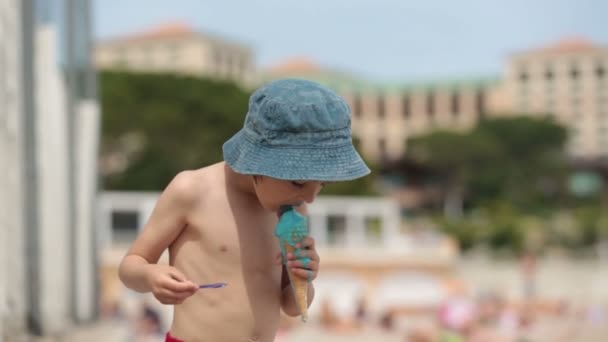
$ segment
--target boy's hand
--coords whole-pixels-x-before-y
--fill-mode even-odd
[[[311,282],[317,277],[319,268],[320,259],[315,248],[315,240],[311,237],[307,237],[303,243],[296,244],[296,248],[302,248],[296,254],[292,253],[287,253],[287,261],[288,259],[287,267],[289,267],[292,273]],[[302,260],[307,257],[311,260],[306,264],[306,260]]]
[[[198,286],[189,280],[178,270],[174,267],[167,265],[161,265],[155,264],[148,267],[148,279],[154,296],[163,304],[180,304],[187,298],[197,292]]]

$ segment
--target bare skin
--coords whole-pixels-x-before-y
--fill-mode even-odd
[[[199,170],[185,171],[176,176],[162,194],[149,220],[120,265],[120,278],[126,286],[140,292],[152,292],[161,303],[174,305],[174,319],[170,332],[172,336],[185,341],[273,341],[278,326],[280,309],[292,317],[298,314],[285,269],[282,265],[279,244],[273,233],[277,222],[277,212],[282,205],[299,205],[298,210],[306,215],[306,203],[313,202],[323,185],[320,181],[294,182],[238,174],[222,162]],[[306,270],[294,255],[288,255],[289,266],[296,275],[311,281],[317,277],[319,260],[312,237],[303,244],[308,250],[302,257],[308,256],[312,259]],[[229,286],[219,289],[198,289],[198,284],[226,282]],[[162,252],[169,248],[170,265],[157,264]],[[314,287],[309,285],[309,306],[314,296]]]

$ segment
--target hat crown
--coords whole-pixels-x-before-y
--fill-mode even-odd
[[[317,83],[305,80],[295,79],[285,79],[272,82],[256,91],[250,98],[248,111],[245,122],[245,128],[258,134],[264,135],[272,132],[295,133],[319,133],[346,129],[350,129],[351,123],[350,108],[343,99],[327,88]]]

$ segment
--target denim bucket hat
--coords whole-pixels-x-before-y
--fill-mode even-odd
[[[345,181],[363,177],[371,172],[355,149],[352,143],[351,116],[349,107],[343,99],[327,88],[317,83],[305,80],[293,79],[285,79],[272,82],[255,91],[249,99],[249,108],[245,120],[244,127],[223,145],[224,160],[232,169],[241,174],[260,175],[286,180]]]

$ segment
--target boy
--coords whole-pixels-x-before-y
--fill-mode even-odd
[[[370,172],[352,145],[350,111],[344,100],[325,87],[310,81],[289,79],[272,82],[256,91],[251,97],[244,127],[223,145],[224,161],[198,170],[180,172],[169,184],[159,199],[149,220],[120,265],[120,278],[126,286],[140,292],[152,292],[161,303],[174,305],[174,320],[166,341],[273,341],[278,326],[281,308],[289,316],[298,315],[286,270],[282,265],[278,239],[273,235],[280,207],[287,205],[296,206],[301,213],[306,214],[306,204],[313,201],[326,182],[345,181],[365,176]],[[312,282],[317,276],[319,261],[313,239],[308,237],[301,247],[307,250],[296,257],[290,253],[287,260],[293,274]],[[198,284],[225,282],[229,285],[219,289],[198,289]],[[169,249],[170,265],[156,264],[165,248]],[[309,284],[309,306],[314,294],[314,287]],[[312,260],[306,265],[297,259],[307,256]]]

